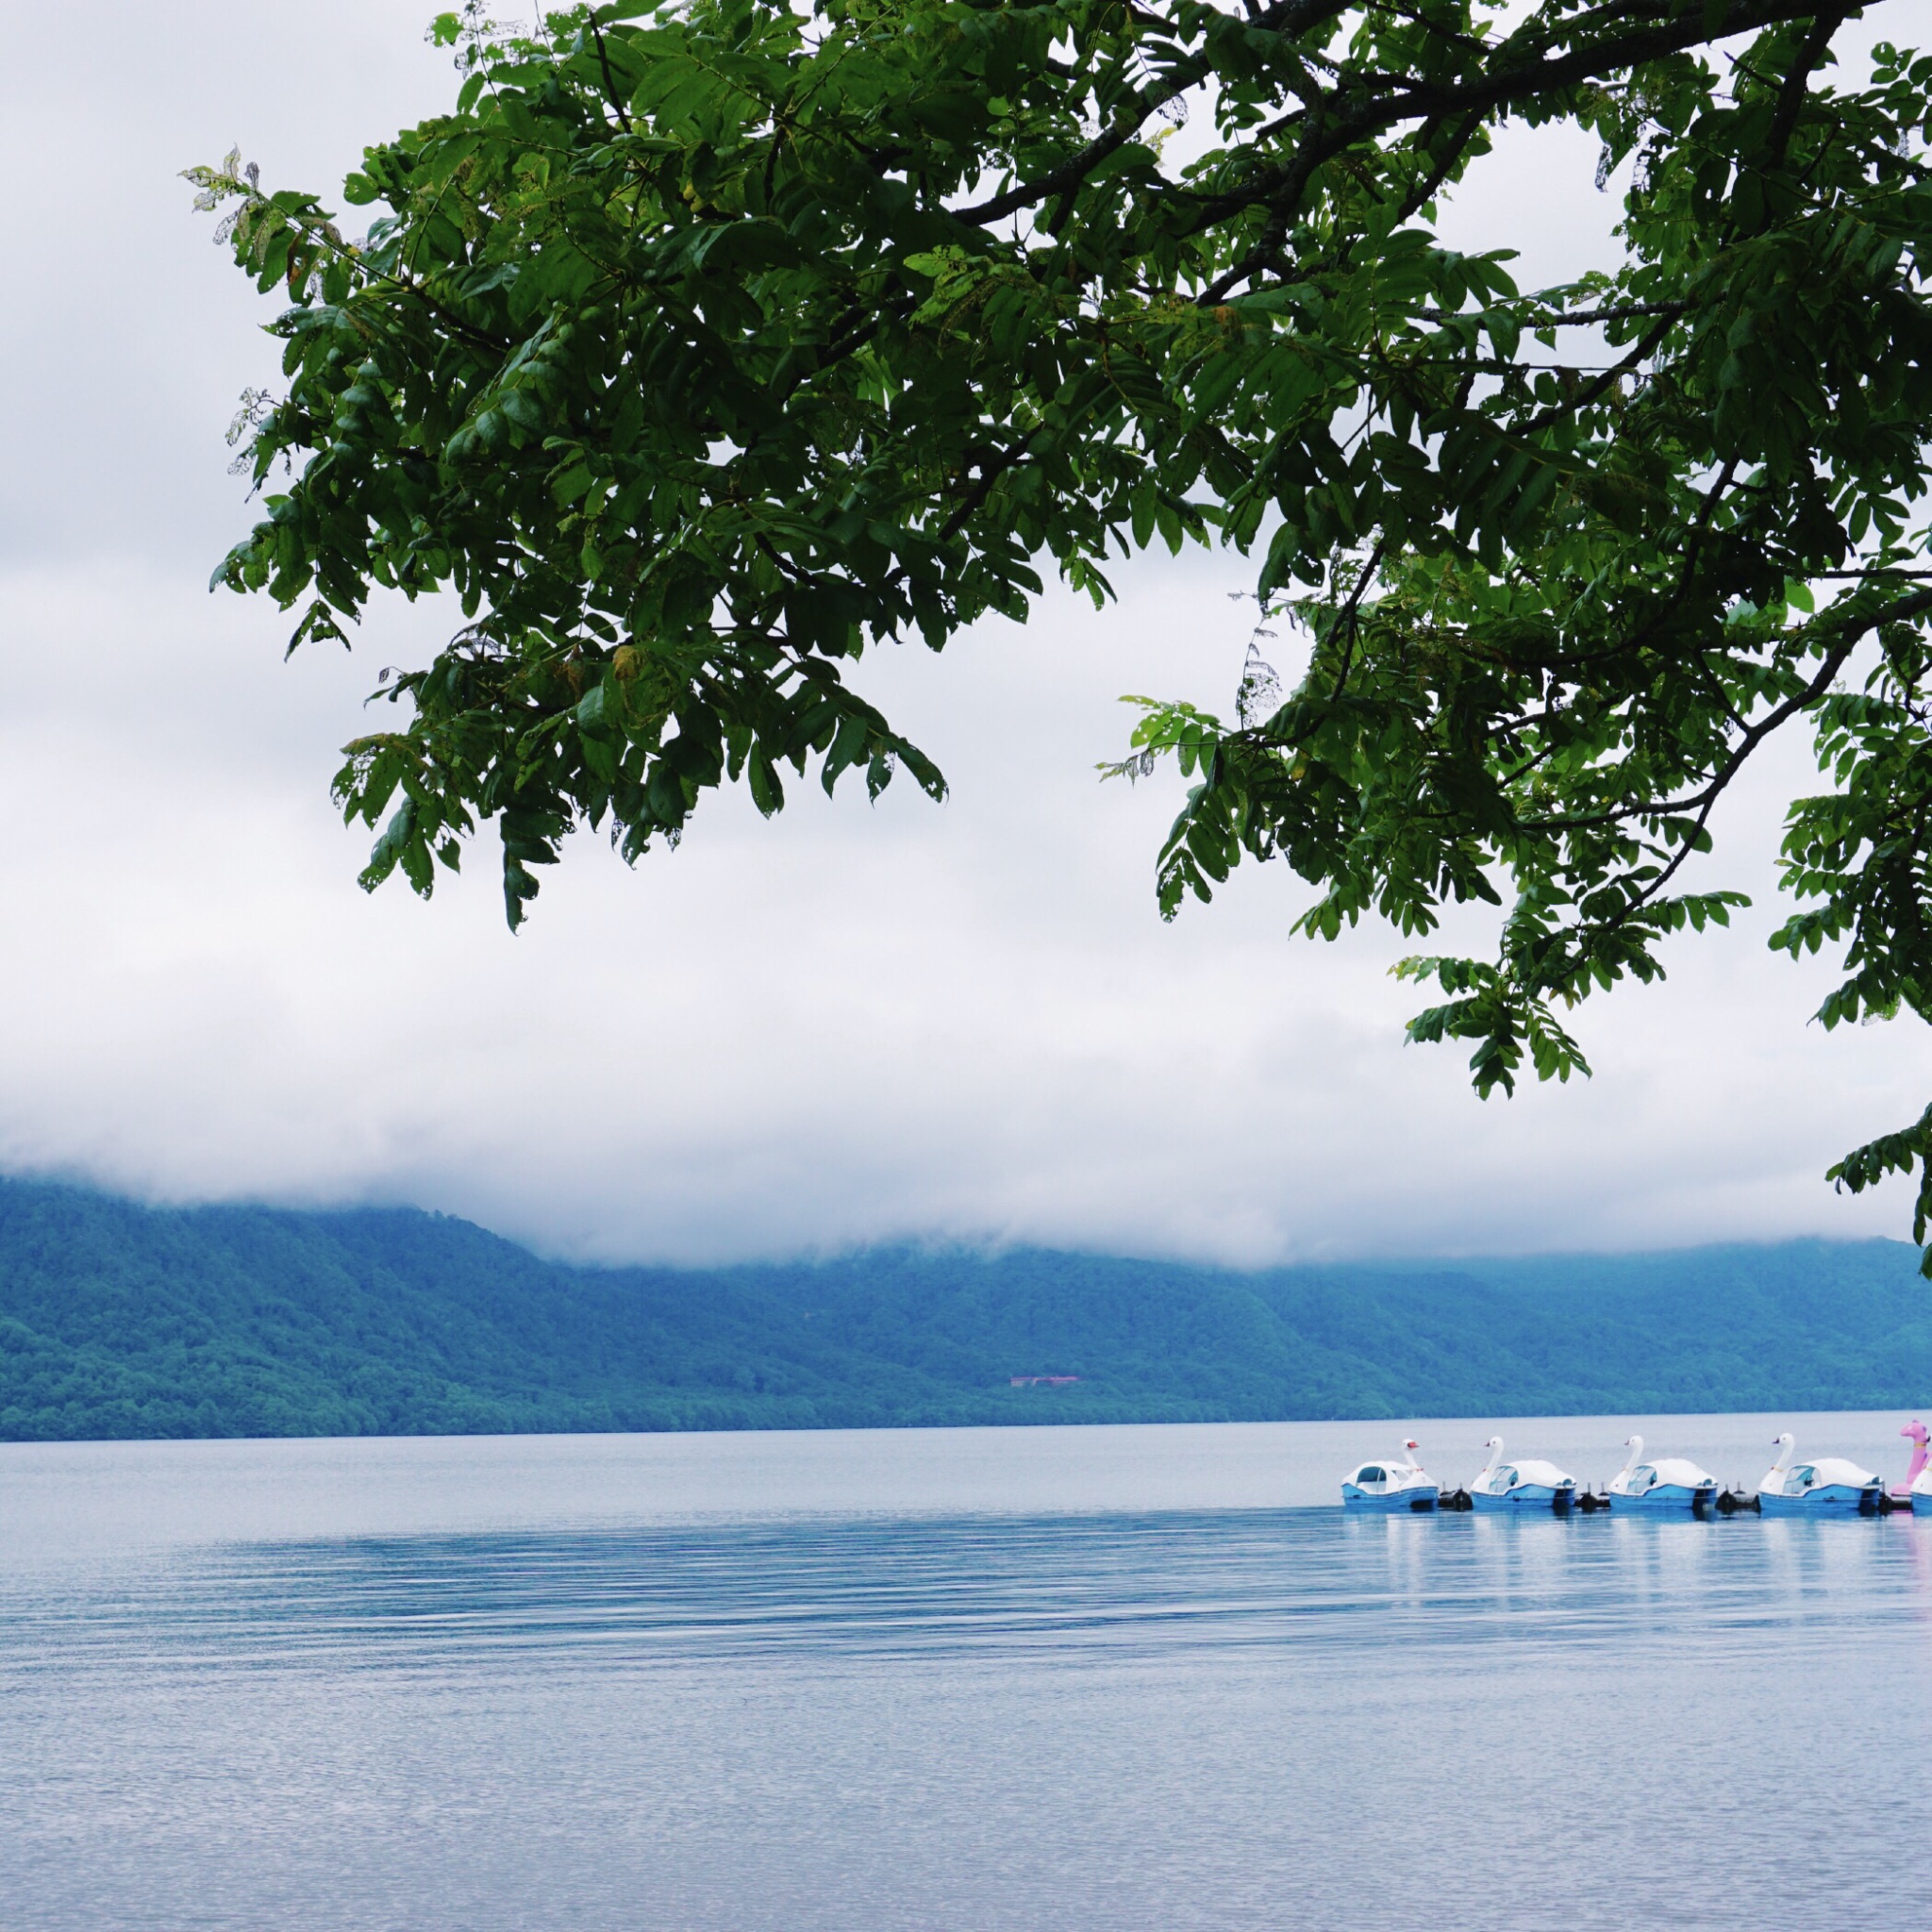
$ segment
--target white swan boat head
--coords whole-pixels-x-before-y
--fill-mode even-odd
[[[1794,1437],[1787,1431],[1777,1437],[1778,1458],[1759,1486],[1760,1507],[1771,1513],[1854,1511],[1870,1512],[1877,1507],[1882,1486],[1877,1475],[1844,1457],[1824,1457],[1809,1462],[1796,1462]]]
[[[1503,1440],[1494,1436],[1484,1445],[1490,1452],[1489,1462],[1469,1488],[1470,1502],[1477,1508],[1514,1507],[1566,1507],[1575,1495],[1574,1478],[1546,1460],[1521,1458],[1506,1464],[1503,1460]]]
[[[1426,1509],[1435,1507],[1441,1488],[1415,1458],[1420,1446],[1416,1440],[1405,1440],[1396,1457],[1361,1463],[1342,1480],[1343,1502],[1346,1506],[1400,1509]]]
[[[1668,1457],[1643,1461],[1643,1437],[1634,1434],[1624,1444],[1628,1453],[1625,1464],[1607,1488],[1614,1506],[1648,1508],[1693,1507],[1715,1499],[1717,1488],[1715,1477],[1687,1458]]]

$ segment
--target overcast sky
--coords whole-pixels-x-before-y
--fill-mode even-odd
[[[1906,1232],[1907,1198],[1838,1199],[1820,1175],[1847,1145],[1916,1116],[1929,1095],[1925,1036],[1911,1023],[1827,1036],[1806,1023],[1832,975],[1767,953],[1779,791],[1807,782],[1801,755],[1758,777],[1729,809],[1707,877],[1759,895],[1731,936],[1674,945],[1667,985],[1626,991],[1578,1017],[1595,1081],[1477,1103],[1457,1050],[1403,1047],[1400,1024],[1420,998],[1386,976],[1402,942],[1369,930],[1325,949],[1288,937],[1307,890],[1280,869],[1256,868],[1168,927],[1153,908],[1152,858],[1176,799],[1173,781],[1099,786],[1093,763],[1124,749],[1126,691],[1227,705],[1246,643],[1238,558],[1148,561],[1121,573],[1122,604],[1102,616],[1056,593],[1024,628],[990,623],[934,658],[914,646],[867,660],[861,682],[944,766],[954,793],[942,808],[897,788],[875,808],[806,789],[775,826],[735,797],[707,802],[682,849],[626,871],[596,839],[578,838],[517,939],[504,929],[491,837],[430,905],[354,883],[369,840],[335,820],[326,784],[382,665],[420,661],[455,616],[435,607],[377,608],[352,658],[313,648],[282,665],[288,621],[266,601],[207,594],[208,572],[249,521],[222,438],[242,388],[272,378],[264,304],[213,246],[177,170],[239,144],[270,183],[333,191],[364,144],[445,104],[456,83],[417,0],[101,6],[16,15],[3,80],[9,300],[0,311],[0,1167],[81,1176],[152,1198],[418,1202],[582,1258],[708,1260],[822,1251],[900,1237],[1034,1241],[1233,1261],[1675,1244],[1715,1239]],[[1583,266],[1609,217],[1587,143],[1544,138],[1509,153],[1452,228],[1463,244],[1524,245],[1552,273]]]

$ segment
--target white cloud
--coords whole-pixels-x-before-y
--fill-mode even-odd
[[[1903,1025],[1826,1038],[1803,1024],[1829,975],[1766,954],[1778,786],[1805,782],[1798,757],[1740,797],[1710,874],[1748,884],[1764,902],[1727,938],[1674,948],[1671,980],[1580,1016],[1597,1081],[1479,1106],[1453,1051],[1402,1048],[1399,1024],[1419,999],[1385,974],[1405,945],[1382,932],[1320,949],[1286,937],[1307,889],[1265,868],[1165,927],[1152,907],[1152,856],[1175,801],[1172,781],[1098,786],[1091,767],[1124,741],[1120,691],[1147,689],[1226,704],[1245,645],[1236,558],[1141,563],[1105,617],[1056,594],[1024,630],[990,625],[937,658],[912,648],[868,662],[864,681],[946,766],[954,800],[936,808],[901,785],[876,808],[808,790],[769,827],[739,798],[708,805],[683,849],[626,870],[583,838],[515,941],[504,930],[489,841],[431,907],[353,884],[366,842],[334,822],[325,782],[379,664],[420,658],[442,614],[384,608],[353,661],[314,648],[280,665],[286,624],[270,606],[205,593],[207,571],[245,521],[220,439],[238,390],[272,366],[254,297],[212,248],[174,170],[239,141],[271,180],[326,185],[375,135],[438,104],[450,81],[410,6],[98,8],[102,58],[64,58],[54,24],[27,24],[8,80],[8,258],[43,300],[1,318],[0,406],[10,427],[0,578],[0,1159],[170,1198],[413,1199],[584,1257],[719,1258],[921,1235],[1008,1239],[1255,1261],[1307,1255],[1641,1245],[1723,1236],[1900,1231],[1904,1204],[1836,1200],[1818,1176],[1842,1148],[1923,1106],[1924,1037]],[[1567,156],[1570,188],[1509,210],[1560,242],[1594,157]]]

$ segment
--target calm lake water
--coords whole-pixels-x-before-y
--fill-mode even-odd
[[[1932,1902],[1932,1521],[1349,1518],[1332,1504],[1342,1470],[1401,1439],[1399,1425],[1291,1424],[0,1447],[0,1924],[8,1932],[208,1927],[339,1932],[1175,1932],[1175,1928],[1901,1928]],[[1629,1430],[1754,1485],[1786,1425],[1806,1454],[1847,1453],[1897,1480],[1905,1415],[1529,1421],[1501,1425],[1510,1448],[1605,1480]],[[1412,1424],[1433,1472],[1466,1481],[1492,1423]]]

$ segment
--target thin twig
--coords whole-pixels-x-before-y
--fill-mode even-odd
[[[633,133],[633,127],[617,88],[609,62],[603,31],[593,10],[589,23],[596,47],[604,80],[607,98],[625,134]]]

